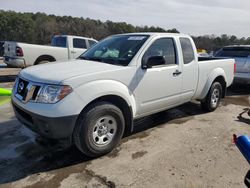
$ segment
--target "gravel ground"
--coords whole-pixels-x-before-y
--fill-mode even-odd
[[[250,105],[249,101],[250,87],[240,86],[230,90],[227,97],[215,112],[207,113],[201,110],[199,104],[193,103],[188,103],[177,108],[138,120],[135,124],[135,132],[122,140],[121,145],[110,154],[96,159],[90,159],[84,156],[75,147],[64,149],[58,143],[36,141],[39,137],[24,127],[15,119],[10,105],[8,101],[0,107],[0,187],[66,187],[163,187],[230,187],[234,188],[244,187],[243,180],[245,175],[249,169],[249,166],[232,142],[232,134],[250,134],[250,119],[245,112]]]

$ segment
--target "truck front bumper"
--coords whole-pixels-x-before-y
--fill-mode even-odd
[[[78,117],[77,115],[68,116],[60,117],[47,117],[36,114],[26,110],[21,107],[12,100],[12,103],[15,114],[18,120],[30,129],[35,132],[45,137],[53,139],[66,139],[71,137],[72,136],[76,121]]]
[[[24,59],[20,58],[16,58],[10,57],[5,56],[4,59],[4,63],[11,67],[20,68],[24,68],[26,67]]]

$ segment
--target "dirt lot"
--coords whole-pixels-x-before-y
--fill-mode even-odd
[[[97,159],[90,159],[85,157],[74,147],[66,149],[55,143],[37,142],[38,136],[33,133],[20,124],[15,118],[8,98],[1,98],[0,102],[4,101],[0,108],[0,187],[69,187],[191,187],[244,187],[243,179],[250,167],[241,155],[232,142],[231,138],[233,134],[250,134],[250,120],[244,109],[250,106],[249,101],[250,87],[238,86],[230,90],[227,97],[216,111],[212,113],[206,113],[200,109],[199,104],[189,103],[177,108],[148,117],[135,122],[135,132],[123,139],[121,145],[110,154]]]

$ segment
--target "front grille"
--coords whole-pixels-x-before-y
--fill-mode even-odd
[[[20,78],[19,79],[17,83],[17,88],[16,93],[23,97],[24,101],[25,100],[27,93],[27,87],[29,83],[29,82]]]
[[[20,78],[17,78],[15,86],[14,91],[16,97],[23,102],[34,101],[36,101],[38,95],[40,90],[42,87],[42,85],[38,83],[31,82],[19,77]]]

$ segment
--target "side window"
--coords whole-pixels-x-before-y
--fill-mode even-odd
[[[66,37],[54,37],[52,40],[51,46],[61,47],[66,48],[67,46],[67,41]]]
[[[157,39],[148,49],[145,53],[143,57],[143,61],[146,62],[153,58],[154,59],[162,59],[161,63],[156,64],[159,65],[167,65],[176,64],[176,53],[175,46],[174,42],[172,38],[160,38],[162,39]]]
[[[87,48],[86,43],[87,42],[83,39],[75,38],[73,40],[73,47],[75,48],[79,48],[86,49]]]
[[[195,59],[194,52],[190,39],[186,38],[180,38],[180,40],[182,51],[183,56],[184,64],[186,64],[190,63]]]
[[[91,47],[97,43],[98,42],[96,42],[92,40],[88,40],[89,44],[89,47]]]

